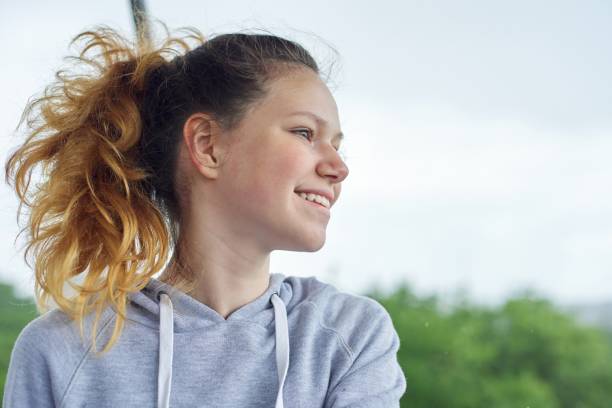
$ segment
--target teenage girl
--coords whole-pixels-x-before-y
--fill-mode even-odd
[[[399,339],[388,312],[374,299],[342,292],[314,277],[295,277],[269,272],[270,254],[275,250],[316,252],[324,245],[327,225],[349,170],[338,152],[342,139],[337,106],[312,56],[299,44],[273,35],[236,33],[205,38],[194,28],[167,34],[158,48],[145,41],[135,46],[111,28],[99,27],[79,34],[72,42],[82,45],[73,70],[61,70],[42,96],[29,102],[24,113],[28,126],[27,139],[6,161],[6,177],[12,181],[20,201],[30,208],[26,254],[34,252],[36,305],[45,312],[24,327],[13,347],[2,407],[309,407],[398,407],[407,383],[397,359]],[[40,184],[29,183],[34,168],[40,167]],[[50,296],[57,305],[55,309],[46,306]]]

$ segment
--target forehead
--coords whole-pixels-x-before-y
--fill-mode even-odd
[[[258,108],[259,113],[279,117],[285,117],[303,115],[307,116],[323,125],[340,130],[337,106],[333,96],[324,82],[312,70],[300,69],[276,78],[269,83],[268,93]]]

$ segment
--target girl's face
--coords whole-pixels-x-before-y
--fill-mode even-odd
[[[273,81],[265,98],[253,106],[238,126],[227,135],[231,143],[217,181],[223,197],[227,219],[234,224],[232,230],[241,232],[241,238],[254,238],[265,251],[280,250],[315,251],[323,246],[331,211],[319,205],[301,198],[295,191],[319,190],[330,195],[330,207],[338,200],[341,190],[341,182],[348,176],[348,168],[337,152],[340,146],[341,133],[337,107],[333,97],[324,82],[311,69],[298,69]]]

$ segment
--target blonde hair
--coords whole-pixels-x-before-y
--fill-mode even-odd
[[[43,95],[28,103],[18,126],[27,121],[29,131],[24,143],[11,154],[5,165],[7,184],[12,176],[15,191],[21,201],[17,213],[21,214],[23,204],[30,208],[29,222],[20,232],[28,229],[29,237],[24,258],[33,251],[34,259],[36,305],[42,312],[48,311],[48,298],[52,297],[61,310],[77,321],[83,338],[83,318],[92,311],[96,311],[93,328],[95,335],[101,312],[111,303],[118,313],[113,333],[102,354],[111,349],[123,329],[128,294],[142,289],[164,265],[170,252],[168,227],[164,216],[141,188],[140,182],[149,175],[137,164],[136,155],[142,126],[137,99],[144,91],[148,74],[154,69],[167,63],[166,58],[176,53],[176,49],[189,50],[188,38],[204,42],[203,36],[193,29],[183,38],[169,36],[159,48],[153,50],[151,43],[144,42],[136,47],[110,28],[102,26],[95,30],[82,32],[71,41],[71,45],[81,41],[86,42],[78,55],[69,59],[76,65],[89,68],[89,72],[78,74],[65,69],[56,72],[56,81],[46,88]],[[34,167],[41,165],[43,182],[32,188],[31,180]],[[70,298],[64,295],[65,282],[77,292]],[[75,285],[70,279],[86,271],[83,282]],[[92,335],[92,344],[96,350],[96,336]]]

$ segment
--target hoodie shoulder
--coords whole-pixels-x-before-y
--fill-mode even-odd
[[[293,276],[285,276],[283,283],[286,285],[283,287],[290,289],[291,295],[290,304],[290,308],[312,300],[315,297],[322,291],[326,289],[329,285],[320,281],[314,276],[305,277]]]
[[[20,342],[36,345],[40,348],[41,352],[61,355],[66,356],[68,351],[72,353],[83,353],[88,351],[91,341],[91,334],[95,313],[91,313],[84,318],[83,327],[85,339],[80,338],[79,328],[78,324],[59,308],[55,308],[36,317],[25,326],[20,333],[16,342]],[[102,328],[107,324],[114,313],[110,307],[107,307],[100,316],[96,329],[99,335]]]
[[[305,277],[299,277],[289,276],[285,281],[291,284],[293,295],[291,301],[295,306],[305,302],[313,304],[317,310],[322,325],[337,332],[341,337],[349,343],[354,333],[363,333],[364,329],[373,328],[382,321],[390,322],[390,316],[386,309],[375,299],[362,295],[358,295],[338,290],[334,285],[320,281],[315,276]]]
[[[53,309],[38,316],[26,324],[16,339],[14,349],[24,349],[50,357],[57,351],[71,345],[71,349],[77,348],[84,349],[73,343],[78,330],[75,331],[76,325],[64,312],[59,309]]]
[[[314,305],[318,312],[321,325],[336,332],[350,358],[360,351],[365,345],[363,341],[367,335],[375,335],[377,330],[383,329],[388,335],[394,335],[395,330],[389,313],[380,302],[367,296],[354,294],[338,290],[335,286],[319,281],[315,277],[310,277],[304,286],[310,289],[308,298],[306,300]]]
[[[322,326],[335,332],[339,344],[338,348],[345,357],[336,364],[336,371],[331,375],[325,407],[338,406],[373,406],[399,407],[399,400],[406,390],[406,379],[397,357],[400,344],[400,338],[389,313],[381,303],[371,297],[343,292],[331,285],[317,291],[310,301],[318,309],[319,320]]]
[[[26,324],[19,334],[12,348],[6,380],[3,402],[7,406],[35,406],[39,407],[60,406],[65,393],[69,386],[71,380],[83,361],[90,348],[90,337],[89,332],[95,313],[88,315],[84,321],[84,329],[85,341],[80,337],[78,325],[69,316],[59,309],[53,309],[38,316]],[[108,308],[101,316],[98,326],[98,332],[108,320]]]
[[[348,312],[354,310],[350,315],[358,316],[364,313],[368,316],[374,315],[378,315],[386,313],[386,309],[376,300],[367,296],[354,294],[337,289],[334,285],[320,281],[316,277],[299,278],[302,282],[303,292],[308,295],[306,300],[313,302],[328,319],[325,320],[331,323],[339,318],[340,315],[345,320]]]

